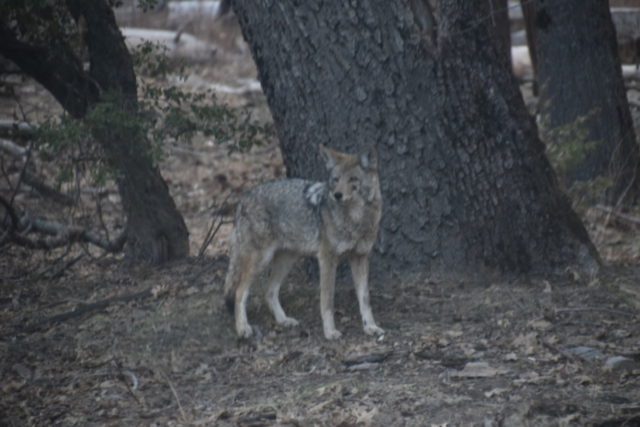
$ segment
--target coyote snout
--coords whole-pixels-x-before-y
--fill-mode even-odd
[[[376,325],[370,306],[368,285],[369,263],[368,258],[377,237],[382,205],[377,164],[377,154],[372,146],[357,155],[342,153],[320,146],[320,150],[330,175],[328,182],[316,182],[299,179],[283,179],[271,181],[253,188],[243,197],[238,205],[230,240],[231,247],[230,262],[225,284],[225,297],[228,305],[234,309],[236,331],[240,337],[251,337],[252,330],[246,316],[246,303],[251,283],[259,272],[270,265],[266,297],[267,304],[279,325],[296,326],[298,321],[286,315],[279,301],[280,285],[297,259],[303,256],[316,256],[320,269],[320,308],[324,334],[327,339],[339,338],[341,334],[335,327],[333,311],[336,267],[341,257],[346,256],[350,263],[365,334],[383,334],[383,330]]]

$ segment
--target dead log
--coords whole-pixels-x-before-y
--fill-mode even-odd
[[[0,150],[1,150],[17,158],[21,158],[26,157],[29,151],[28,149],[19,145],[12,141],[6,139],[0,138]]]
[[[5,206],[11,224],[2,224],[4,231],[3,242],[10,241],[16,244],[33,249],[52,249],[67,246],[73,243],[79,242],[92,244],[112,253],[121,251],[126,240],[126,229],[122,231],[114,241],[110,241],[97,233],[79,226],[63,224],[53,221],[37,218],[32,218],[27,215],[19,216],[10,202],[0,196],[0,205]],[[34,239],[29,239],[26,235],[35,232],[48,236]]]
[[[33,136],[35,132],[35,128],[30,124],[26,122],[3,119],[0,119],[0,135],[5,136],[16,136],[29,137]]]
[[[114,303],[121,302],[127,302],[135,300],[149,298],[152,294],[152,289],[148,288],[140,292],[124,295],[116,296],[90,303],[83,303],[79,304],[71,311],[52,316],[38,321],[24,327],[18,332],[25,333],[32,333],[48,329],[54,325],[69,320],[88,314],[102,310]]]
[[[165,50],[164,54],[170,59],[175,60],[181,60],[198,63],[205,63],[213,60],[217,51],[217,47],[209,42],[199,39],[192,35],[179,31],[172,31],[137,28],[122,27],[120,30],[125,38],[125,43],[130,51],[140,47],[146,42],[150,42],[155,46],[160,46],[160,48]]]

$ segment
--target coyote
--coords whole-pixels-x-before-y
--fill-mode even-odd
[[[375,147],[370,146],[358,155],[350,155],[332,150],[321,145],[320,150],[330,175],[328,182],[316,182],[299,179],[278,179],[257,186],[248,192],[239,202],[230,239],[231,250],[229,267],[225,283],[225,298],[227,307],[235,313],[235,325],[238,336],[247,338],[253,334],[247,318],[246,305],[250,285],[259,272],[270,265],[266,301],[278,325],[297,326],[298,321],[286,315],[279,301],[279,292],[281,284],[296,260],[303,256],[317,256],[320,269],[320,308],[324,334],[327,339],[337,339],[342,335],[335,327],[333,310],[334,302],[336,268],[340,258],[345,255],[349,259],[365,333],[379,335],[385,332],[376,325],[370,306],[368,285],[369,263],[368,258],[377,236],[382,205]]]

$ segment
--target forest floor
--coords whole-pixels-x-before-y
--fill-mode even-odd
[[[372,277],[371,300],[376,320],[387,332],[381,339],[367,336],[362,332],[354,289],[345,279],[337,287],[336,320],[344,338],[331,342],[324,339],[320,322],[318,286],[306,280],[302,267],[296,269],[282,289],[282,301],[289,314],[300,321],[300,327],[285,329],[276,326],[264,303],[259,282],[249,305],[249,318],[259,332],[257,338],[238,341],[233,330],[233,319],[222,306],[222,292],[231,215],[223,206],[234,201],[244,188],[285,173],[275,142],[254,148],[250,153],[228,155],[226,147],[201,140],[188,147],[175,147],[161,169],[190,230],[192,254],[197,254],[209,226],[223,220],[213,242],[201,256],[161,268],[126,268],[117,256],[104,256],[89,247],[39,253],[16,247],[2,247],[0,257],[0,425],[114,425],[327,426],[541,426],[588,425],[604,427],[640,425],[640,224],[633,221],[640,213],[629,212],[625,219],[595,206],[582,209],[583,219],[606,264],[596,277],[583,277],[572,271],[554,278],[516,278],[500,281],[439,281],[427,274],[383,280]],[[238,101],[266,113],[262,96],[252,92]],[[221,66],[214,71],[200,70],[202,82],[225,73]],[[117,205],[117,193],[112,189],[106,201]],[[28,195],[16,200],[28,205],[31,200]]]

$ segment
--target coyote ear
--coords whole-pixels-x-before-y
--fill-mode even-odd
[[[377,165],[378,161],[377,156],[377,152],[375,146],[372,144],[368,144],[363,151],[359,154],[359,158],[360,166],[364,169],[369,169],[373,170],[377,169]]]
[[[337,163],[335,156],[335,152],[321,144],[319,146],[321,156],[325,162],[326,168],[329,170],[333,169]]]

